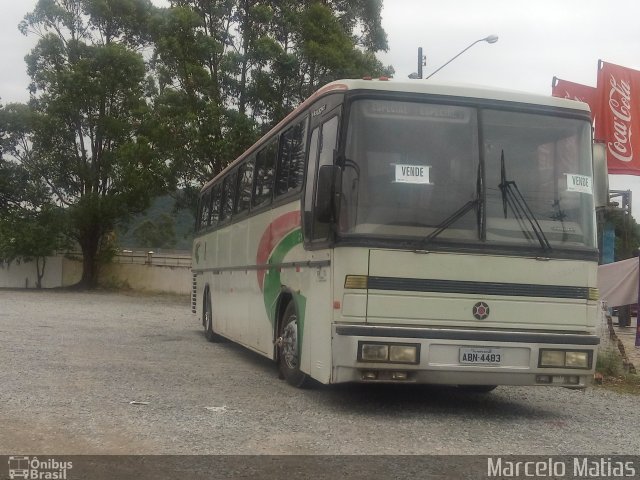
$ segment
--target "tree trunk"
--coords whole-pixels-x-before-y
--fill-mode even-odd
[[[248,61],[248,54],[250,47],[250,36],[249,31],[251,27],[249,17],[249,2],[245,1],[243,5],[243,17],[241,21],[242,49],[242,55],[241,74],[239,92],[239,112],[242,116],[246,116],[246,93],[248,69],[249,68]]]
[[[248,62],[246,58],[246,51],[244,57],[241,69],[240,91],[239,94],[239,112],[242,116],[246,116],[246,86],[247,82]]]
[[[100,235],[93,231],[85,234],[85,237],[79,240],[80,245],[83,257],[83,268],[82,277],[79,286],[83,288],[92,289],[97,286],[98,268],[97,255],[98,257],[99,236]]]
[[[37,277],[36,288],[41,290],[42,286],[42,279],[44,275],[44,272],[46,264],[46,257],[36,257],[36,263]],[[40,264],[40,260],[42,260],[42,264]]]

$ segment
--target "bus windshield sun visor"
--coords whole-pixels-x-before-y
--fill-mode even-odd
[[[501,182],[498,186],[502,194],[503,210],[505,220],[507,217],[508,206],[517,220],[523,233],[527,237],[532,240],[534,234],[540,244],[542,249],[548,251],[553,250],[538,221],[517,186],[516,182],[512,180],[507,180],[505,162],[504,149],[501,152]],[[525,220],[529,223],[533,234],[526,228]]]

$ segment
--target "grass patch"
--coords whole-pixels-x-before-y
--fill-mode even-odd
[[[596,372],[602,376],[602,382],[600,386],[606,388],[610,389],[619,393],[627,393],[636,395],[640,395],[640,375],[630,373],[626,372],[620,355],[613,347],[599,353],[596,365]]]
[[[606,377],[610,376],[617,377],[624,374],[624,367],[620,355],[614,347],[610,347],[603,351],[598,352],[596,367],[596,371]]]
[[[604,377],[603,380],[602,387],[610,389],[619,393],[624,393],[636,395],[640,395],[640,376],[636,374],[625,374],[619,377]]]
[[[135,289],[129,285],[127,281],[114,281],[112,282],[101,282],[99,286],[95,291],[100,292],[117,293],[124,296],[133,297],[163,298],[172,303],[184,303],[188,305],[190,311],[191,295],[180,293],[155,290],[145,290]]]
[[[125,292],[134,290],[129,284],[127,280],[122,280],[115,277],[108,277],[110,278],[102,279],[99,283],[99,288],[103,290],[108,291]]]

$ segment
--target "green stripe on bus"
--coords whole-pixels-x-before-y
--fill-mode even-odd
[[[276,323],[276,304],[282,290],[281,273],[279,268],[270,268],[266,274],[264,280],[264,285],[263,296],[266,310],[269,320],[274,327]],[[302,232],[299,227],[285,236],[275,248],[268,260],[267,264],[281,264],[288,253],[297,245],[302,243]],[[294,301],[297,307],[298,321],[298,344],[299,352],[301,351],[302,339],[304,328],[304,322],[306,306],[306,297],[298,293],[294,293]]]

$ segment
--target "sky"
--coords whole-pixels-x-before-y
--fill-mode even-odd
[[[384,0],[382,16],[383,26],[388,35],[389,51],[377,55],[382,62],[395,68],[395,78],[404,79],[417,69],[417,49],[421,46],[426,57],[425,77],[473,42],[493,34],[499,37],[498,43],[479,42],[435,75],[433,81],[469,83],[550,95],[552,78],[556,77],[596,87],[598,59],[640,70],[640,30],[638,26],[640,3],[636,0],[492,0]],[[24,58],[35,42],[35,38],[23,36],[16,27],[27,12],[32,10],[37,0],[0,0],[0,99],[3,103],[27,101],[28,82]],[[640,177],[610,175],[610,189],[633,190],[633,215],[640,219]],[[166,4],[161,0],[153,0],[157,5]]]

